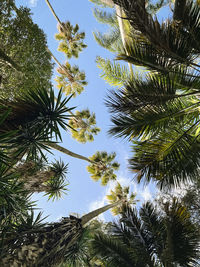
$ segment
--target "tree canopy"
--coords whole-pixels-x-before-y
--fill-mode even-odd
[[[0,90],[1,96],[8,98],[12,98],[17,95],[21,95],[28,89],[36,90],[41,87],[48,89],[51,84],[51,79],[53,66],[51,62],[51,57],[46,49],[47,45],[46,37],[43,31],[32,20],[30,10],[25,7],[17,8],[12,0],[9,5],[6,1],[1,1],[0,6],[0,19],[1,23],[0,38],[0,44],[1,48],[0,53],[1,80],[0,85]]]

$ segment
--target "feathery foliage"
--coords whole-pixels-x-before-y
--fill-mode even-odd
[[[125,205],[136,204],[135,198],[136,196],[136,194],[130,193],[129,190],[130,190],[129,186],[125,187],[126,186],[122,187],[121,185],[118,181],[114,189],[115,190],[111,190],[108,195],[106,195],[107,198],[109,203],[113,203],[121,199],[123,199],[125,201]],[[110,210],[111,211],[113,215],[117,215],[121,213],[123,209],[123,207],[121,206],[117,206]]]
[[[111,60],[107,59],[104,59],[100,57],[97,57],[96,59],[97,67],[102,70],[100,77],[104,79],[109,85],[114,86],[121,87],[126,81],[129,77],[129,71],[126,66],[122,66],[118,63],[111,63]]]

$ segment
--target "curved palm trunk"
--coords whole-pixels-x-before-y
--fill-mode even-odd
[[[56,14],[54,10],[49,1],[50,0],[45,0],[52,13],[58,22],[61,28],[63,27],[62,23]]]
[[[103,213],[109,209],[113,208],[123,203],[124,201],[124,199],[123,199],[121,200],[120,200],[114,203],[106,205],[107,206],[102,207],[91,212],[82,216],[81,218],[81,222],[82,226],[83,226],[91,220],[96,217],[102,213]]]
[[[84,160],[90,163],[94,164],[96,163],[92,161],[88,158],[79,154],[73,152],[63,147],[62,147],[55,143],[47,143],[48,146],[63,153],[72,157]]]

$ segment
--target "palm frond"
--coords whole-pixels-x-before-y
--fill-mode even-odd
[[[120,32],[118,28],[114,28],[107,33],[103,33],[96,31],[98,32],[93,32],[93,35],[97,43],[101,46],[107,49],[112,52],[121,52],[123,47],[122,42],[120,36]]]
[[[161,105],[147,105],[143,107],[139,108],[135,111],[133,106],[133,112],[129,107],[129,113],[125,112],[121,113],[119,112],[117,117],[113,115],[111,119],[114,125],[109,131],[110,134],[115,135],[120,137],[122,136],[127,137],[131,139],[135,137],[140,137],[144,138],[152,136],[168,128],[175,123],[180,123],[184,118],[187,122],[191,122],[198,118],[198,110],[199,102],[196,98],[193,103],[188,98],[184,98],[174,100],[168,103]],[[116,105],[118,104],[117,100],[116,103],[112,102]]]
[[[119,87],[123,85],[128,79],[130,74],[128,68],[118,63],[110,63],[112,62],[108,59],[104,59],[100,57],[97,57],[96,59],[97,67],[102,70],[100,77],[104,79],[109,85],[113,86],[117,86]]]
[[[174,261],[178,263],[183,266],[198,266],[199,252],[198,248],[199,240],[199,235],[195,225],[191,222],[190,215],[186,208],[180,204],[177,200],[173,200],[172,204],[166,203],[164,209],[165,207],[166,218],[165,216],[166,238],[166,247],[163,253],[168,258],[172,257]],[[171,250],[172,248],[173,252]]]
[[[195,126],[197,125],[199,129],[199,122],[198,124],[190,126],[186,131],[182,130],[182,127],[172,128],[166,132],[164,132],[152,139],[141,142],[137,142],[134,146],[135,155],[130,160],[130,168],[136,172],[138,181],[145,177],[145,181],[148,182],[152,179],[157,182],[157,185],[162,189],[167,189],[173,187],[179,187],[182,183],[186,183],[190,180],[198,179],[199,175],[199,171],[198,171],[200,163],[199,158],[199,135],[195,136],[193,129],[195,132]]]
[[[162,214],[158,213],[158,212],[154,205],[150,202],[146,202],[141,208],[139,214],[140,212],[140,218],[141,218],[143,222],[143,227],[145,228],[147,235],[148,233],[148,238],[150,241],[151,245],[149,248],[150,252],[151,250],[151,255],[153,256],[155,252],[161,260],[162,251],[164,248],[163,240],[165,235],[165,231],[163,221]]]
[[[116,239],[116,240],[104,234],[96,234],[92,243],[92,247],[94,255],[99,256],[100,254],[100,258],[106,263],[107,266],[115,267],[114,266],[118,267],[122,266],[127,267],[139,266],[141,265],[136,265],[134,259],[134,255],[130,254],[127,250],[126,246],[120,241]]]
[[[157,20],[157,19],[154,20],[151,15],[147,13],[145,6],[145,1],[139,1],[139,0],[132,2],[128,0],[114,0],[115,3],[122,6],[131,25],[134,29],[139,31],[154,47],[156,49],[160,51],[160,53],[166,53],[171,60],[176,61],[183,64],[190,65],[195,65],[194,61],[196,57],[193,53],[193,48],[191,45],[191,37],[187,36],[180,31],[177,31],[173,24],[169,21],[163,22],[161,26]]]
[[[116,27],[117,23],[117,18],[115,13],[113,11],[112,13],[98,8],[94,8],[93,13],[93,14],[97,21],[101,23],[110,25],[112,27]]]

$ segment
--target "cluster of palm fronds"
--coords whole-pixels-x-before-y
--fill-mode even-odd
[[[93,237],[92,244],[92,252],[95,258],[101,259],[105,265],[101,266],[121,266],[125,267],[132,266],[139,267],[150,266],[154,267],[159,266],[198,266],[198,261],[199,253],[197,244],[199,241],[199,236],[195,227],[190,221],[187,210],[175,201],[170,204],[168,203],[158,209],[152,203],[148,202],[141,207],[138,215],[137,210],[125,205],[119,221],[109,225],[108,233],[99,232]]]
[[[35,192],[45,192],[50,198],[54,199],[61,196],[61,193],[66,191],[67,184],[65,180],[65,176],[67,168],[64,163],[57,161],[51,165],[49,165],[43,151],[45,150],[49,151],[48,144],[52,142],[52,137],[61,138],[60,131],[60,127],[67,128],[66,119],[69,117],[65,114],[69,109],[65,106],[69,99],[61,100],[61,91],[55,103],[53,89],[48,93],[44,88],[37,91],[28,91],[23,97],[11,100],[1,99],[0,104],[1,121],[0,138],[1,147],[0,172],[1,177],[0,182],[0,231],[2,238],[1,242],[5,243],[10,233],[17,232],[16,227],[20,227],[24,224],[23,222],[27,217],[34,204],[30,199],[30,195]]]
[[[117,59],[127,61],[132,64],[144,67],[147,71],[147,73],[138,77],[131,76],[124,84],[124,88],[116,92],[112,92],[107,103],[111,110],[115,114],[112,119],[114,125],[109,132],[113,135],[129,138],[133,144],[134,155],[130,161],[130,168],[136,172],[138,181],[143,178],[147,182],[152,179],[156,181],[160,188],[169,188],[172,186],[180,186],[182,182],[186,183],[190,180],[198,179],[199,175],[199,123],[200,119],[199,106],[199,100],[200,80],[198,59],[200,50],[197,44],[199,43],[199,22],[200,8],[198,4],[192,1],[175,1],[173,16],[169,19],[161,24],[147,12],[143,1],[116,0],[115,3],[123,7],[127,19],[133,29],[137,31],[137,36],[131,35],[132,39],[127,43],[125,53],[117,55]]]

